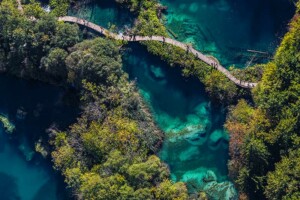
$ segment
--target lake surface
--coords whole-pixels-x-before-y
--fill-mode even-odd
[[[202,84],[195,78],[186,78],[182,77],[180,68],[175,67],[171,67],[157,57],[150,55],[145,48],[140,45],[130,45],[132,51],[124,56],[124,64],[125,70],[129,75],[131,80],[136,80],[141,93],[151,109],[155,120],[160,128],[165,132],[166,137],[161,151],[159,155],[170,167],[172,180],[190,182],[200,180],[209,169],[215,173],[219,181],[227,180],[228,141],[228,136],[222,127],[225,119],[225,114],[221,108],[214,107],[209,100]]]
[[[133,17],[129,11],[118,6],[116,2],[111,0],[102,0],[100,1],[96,1],[92,3],[80,5],[80,8],[73,8],[69,11],[69,15],[70,15],[82,18],[92,22],[108,29],[109,28],[114,24],[117,30],[118,31],[123,29],[126,27],[131,27],[133,21]]]
[[[287,24],[294,14],[295,10],[292,1],[286,0],[194,0],[161,0],[162,4],[168,6],[168,13],[166,16],[166,25],[176,35],[178,40],[191,43],[199,50],[216,57],[220,60],[223,65],[227,66],[234,65],[241,68],[256,63],[266,62],[268,55],[261,53],[252,53],[246,50],[252,50],[266,52],[270,55],[272,55],[280,41],[280,39],[286,31]]]
[[[1,122],[0,130],[0,199],[7,200],[62,200],[69,199],[62,176],[53,170],[51,161],[43,158],[40,154],[35,152],[35,143],[40,139],[44,142],[48,142],[48,136],[45,131],[50,125],[55,124],[62,130],[75,121],[78,111],[76,104],[71,103],[67,97],[65,91],[59,88],[33,81],[26,81],[15,78],[0,75],[0,114],[6,116],[15,125],[16,129],[14,133],[10,134],[5,132]]]

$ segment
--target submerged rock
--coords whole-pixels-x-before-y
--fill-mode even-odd
[[[25,112],[23,108],[19,108],[17,111],[16,118],[20,120],[26,119],[25,118],[27,114],[27,112]]]
[[[203,190],[204,190],[210,200],[220,200],[218,199],[227,200],[236,200],[238,199],[238,195],[235,189],[233,184],[231,182],[227,181],[219,183],[216,181],[212,181],[207,184],[206,185]]]
[[[224,130],[218,129],[214,131],[213,131],[210,136],[208,141],[209,147],[210,149],[215,150],[219,148],[222,143],[223,145],[223,142],[225,142],[229,140],[228,136]]]
[[[216,174],[213,171],[206,168],[198,168],[197,170],[186,172],[183,176],[181,180],[187,183],[189,188],[190,188],[190,191],[197,193],[200,191],[205,192],[205,195],[206,194],[204,199],[215,200],[236,200],[238,199],[238,195],[236,190],[231,182],[227,181],[222,182],[218,182]]]
[[[26,161],[31,161],[35,153],[28,145],[29,144],[23,143],[20,145],[19,145],[18,149],[22,152],[25,157]]]
[[[5,127],[6,132],[11,133],[15,130],[15,125],[10,122],[8,118],[3,115],[0,114],[0,122],[2,122],[4,129]]]

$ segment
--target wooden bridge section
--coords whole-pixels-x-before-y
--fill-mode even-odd
[[[173,39],[160,36],[128,36],[119,34],[119,35],[115,34],[100,26],[90,22],[86,20],[75,17],[69,16],[65,16],[63,17],[59,17],[58,20],[61,21],[75,23],[89,28],[105,36],[110,37],[117,40],[121,40],[130,42],[145,41],[157,41],[173,45],[179,47],[184,50],[191,53],[197,57],[199,59],[209,65],[213,67],[222,73],[229,79],[235,83],[237,85],[244,88],[254,88],[257,84],[258,83],[253,83],[240,80],[236,78],[224,67],[214,60],[214,59],[207,56],[196,50],[192,47],[191,46],[178,41],[174,40]]]

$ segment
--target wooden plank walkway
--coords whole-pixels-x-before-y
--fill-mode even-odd
[[[173,45],[181,48],[182,49],[191,53],[204,62],[209,65],[213,67],[222,73],[229,79],[235,83],[237,85],[244,88],[254,88],[257,84],[258,83],[253,83],[240,80],[236,78],[224,67],[215,61],[214,59],[207,56],[196,50],[192,47],[191,46],[178,41],[173,39],[160,36],[133,36],[119,35],[115,34],[100,26],[86,20],[75,17],[69,16],[65,16],[63,17],[59,17],[58,20],[61,21],[75,23],[89,28],[105,36],[110,37],[117,40],[121,40],[130,42],[145,41],[157,41]]]
[[[237,85],[244,88],[254,88],[257,84],[258,83],[253,83],[240,80],[236,78],[224,67],[214,60],[214,59],[207,56],[196,50],[192,47],[188,45],[173,39],[160,36],[133,36],[119,35],[115,34],[100,26],[86,20],[75,17],[69,16],[65,16],[63,17],[59,17],[58,20],[61,21],[75,23],[89,28],[105,36],[113,38],[117,40],[122,40],[131,42],[142,41],[157,41],[167,43],[181,48],[182,49],[191,53],[204,62],[222,73],[229,79]],[[18,8],[18,10],[22,13],[24,13],[23,6],[22,8],[21,0],[17,0]],[[34,17],[33,20],[35,20]]]

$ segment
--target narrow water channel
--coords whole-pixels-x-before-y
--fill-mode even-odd
[[[0,199],[7,200],[65,200],[69,199],[68,193],[65,188],[66,186],[63,181],[63,179],[58,172],[54,171],[52,167],[53,164],[50,159],[44,159],[40,154],[35,152],[35,143],[41,140],[47,144],[48,138],[46,129],[54,124],[59,128],[64,129],[74,122],[78,114],[78,107],[71,101],[69,101],[64,90],[56,87],[34,81],[27,81],[3,75],[0,75],[0,114],[8,118],[15,126],[15,131],[12,133],[6,133],[1,122],[0,125]]]
[[[124,56],[124,69],[128,73],[131,80],[136,80],[138,86],[142,95],[148,104],[158,125],[165,133],[166,137],[162,148],[159,155],[170,167],[172,180],[177,181],[183,181],[188,183],[195,182],[193,186],[198,189],[204,186],[201,181],[208,171],[212,171],[216,176],[218,181],[223,181],[227,180],[228,140],[228,134],[223,130],[223,125],[225,118],[225,114],[220,107],[216,107],[209,101],[203,85],[195,78],[183,78],[179,67],[171,67],[159,58],[149,54],[144,46],[137,45],[130,45],[131,50],[128,54]]]

